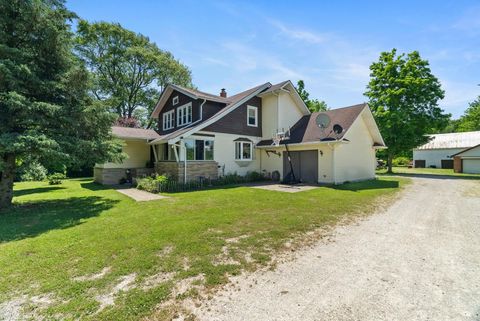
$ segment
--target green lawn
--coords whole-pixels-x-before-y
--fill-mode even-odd
[[[23,303],[23,313],[34,312],[31,319],[37,319],[39,314],[49,319],[137,320],[145,316],[161,320],[169,317],[158,305],[171,297],[176,285],[193,279],[191,290],[183,293],[176,289],[176,300],[196,295],[196,289],[201,285],[207,290],[227,281],[227,275],[237,274],[243,269],[254,269],[270,263],[271,255],[286,249],[285,241],[301,244],[307,231],[333,224],[343,218],[367,213],[391,198],[407,179],[386,177],[374,181],[348,184],[334,188],[325,187],[293,194],[262,190],[246,187],[237,187],[173,194],[167,199],[142,203],[137,203],[115,191],[95,184],[89,179],[69,180],[58,186],[50,186],[44,182],[16,183],[15,188],[15,208],[0,213],[0,302]],[[101,311],[97,298],[113,293],[114,305],[107,305]],[[92,276],[104,269],[104,275]],[[204,278],[191,278],[203,274]]]
[[[440,175],[460,177],[467,178],[471,178],[475,179],[476,178],[480,179],[480,174],[472,174],[456,173],[451,169],[427,168],[419,168],[397,167],[393,167],[394,174],[416,174],[423,175],[421,174],[432,175]],[[386,169],[376,171],[378,175],[386,174]]]

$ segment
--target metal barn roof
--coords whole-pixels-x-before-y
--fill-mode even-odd
[[[421,146],[417,147],[418,150],[443,149],[450,148],[469,148],[474,146],[480,144],[480,131],[476,131],[472,132],[467,132],[455,133],[441,134],[427,135],[433,138],[427,143]]]

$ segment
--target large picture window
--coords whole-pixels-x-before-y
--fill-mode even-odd
[[[258,125],[258,108],[254,106],[247,106],[247,125],[253,127],[257,127]]]
[[[199,139],[195,140],[191,139],[186,139],[185,143],[187,155],[187,160],[214,160],[214,141],[210,140],[203,140]]]
[[[174,110],[172,110],[163,114],[163,130],[168,130],[173,128],[174,126]]]
[[[253,144],[250,142],[242,141],[238,141],[236,142],[235,143],[235,159],[238,160],[252,160],[252,152]]]
[[[177,108],[177,126],[182,126],[188,124],[192,122],[192,105],[193,104],[189,103],[188,104],[181,106]]]

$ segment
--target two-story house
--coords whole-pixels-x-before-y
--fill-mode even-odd
[[[141,163],[151,161],[156,172],[170,175],[181,181],[198,179],[202,177],[214,178],[231,173],[243,175],[253,170],[278,179],[292,178],[307,183],[338,183],[375,178],[376,149],[385,148],[383,140],[368,106],[363,104],[311,114],[290,80],[276,84],[265,83],[232,96],[222,89],[219,96],[191,89],[170,85],[163,91],[151,116],[157,123],[157,131],[114,127],[113,133],[126,141],[124,150],[130,158],[120,164],[107,163],[95,166],[95,175],[97,182],[112,183],[123,176],[122,171],[128,170],[143,173]],[[277,140],[279,136],[285,136],[283,140]]]

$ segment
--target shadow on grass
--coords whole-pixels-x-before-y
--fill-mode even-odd
[[[90,196],[88,197],[74,197],[66,199],[60,199],[30,202],[12,206],[11,208],[0,211],[0,243],[23,239],[29,237],[33,237],[55,229],[62,229],[72,227],[82,223],[82,220],[99,215],[104,211],[113,207],[118,201],[103,198],[96,196]]]
[[[439,174],[417,173],[394,173],[396,172],[388,174],[389,173],[380,173],[376,175],[379,176],[397,176],[401,177],[418,178],[441,179],[439,180],[450,179],[463,179],[476,180],[480,180],[480,175],[470,175],[466,174],[460,175],[451,175],[445,174],[447,175]]]
[[[26,195],[41,193],[43,193],[57,190],[66,189],[65,187],[60,187],[57,186],[53,187],[43,187],[27,189],[19,190],[14,190],[14,197],[18,197]]]
[[[348,183],[345,183],[341,185],[333,186],[331,186],[331,188],[339,190],[357,191],[366,190],[380,189],[395,188],[399,188],[399,182],[397,181],[377,180],[370,180],[368,181]]]

